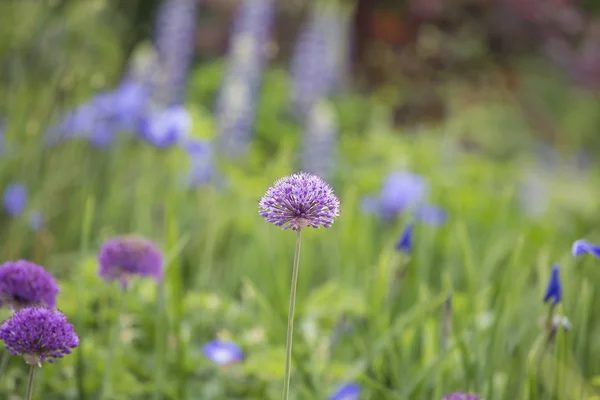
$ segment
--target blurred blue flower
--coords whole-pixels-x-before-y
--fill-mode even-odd
[[[244,154],[251,139],[253,131],[256,99],[259,91],[266,57],[266,48],[274,13],[274,0],[245,0],[240,7],[230,38],[227,65],[216,106],[216,115],[219,152],[230,157],[236,157]]]
[[[562,298],[562,287],[559,275],[559,267],[556,263],[552,269],[551,274],[543,301],[547,302],[552,299],[552,303],[555,305],[561,302]]]
[[[111,106],[108,110],[108,118],[116,123],[118,130],[133,132],[137,128],[140,121],[146,113],[149,104],[150,94],[150,89],[147,84],[130,79],[124,79],[114,91],[110,93]]]
[[[392,221],[401,213],[411,210],[423,203],[428,193],[428,186],[425,180],[421,176],[405,171],[398,171],[392,173],[386,177],[383,183],[382,188],[378,196],[364,196],[362,203],[362,208],[365,213],[377,213],[383,221]]]
[[[191,139],[186,141],[183,146],[189,157],[191,162],[191,166],[186,179],[187,185],[194,187],[210,183],[211,179],[213,178],[214,168],[212,153],[212,145],[209,141],[197,139]]]
[[[318,4],[313,9],[309,19],[300,34],[294,50],[290,67],[292,76],[291,99],[292,105],[300,117],[304,117],[311,112],[314,103],[330,95],[339,82],[339,78],[343,75],[343,64],[344,58],[343,54],[344,44],[347,39],[347,26],[345,22],[344,15],[334,4]]]
[[[38,231],[43,228],[44,222],[44,217],[42,213],[39,211],[35,210],[30,213],[29,218],[29,223],[32,230],[37,232]]]
[[[185,85],[194,53],[198,0],[164,0],[158,9],[154,37],[154,41],[158,56],[158,61],[163,79],[158,88],[159,96],[162,100],[162,104],[169,105],[181,104],[183,101]]]
[[[413,246],[413,237],[414,223],[408,223],[404,229],[395,247],[397,250],[406,254],[411,254]]]
[[[355,383],[345,383],[347,384],[340,385],[335,391],[329,398],[329,400],[358,400],[360,396],[361,392],[361,388],[359,384]]]
[[[430,225],[440,225],[444,224],[447,218],[447,213],[443,208],[431,205],[423,204],[417,207],[414,214],[416,218],[420,221]]]
[[[142,119],[140,135],[143,139],[157,147],[163,148],[175,145],[187,137],[192,125],[192,120],[187,110],[182,106],[172,106],[168,108],[157,112],[150,113]]]
[[[26,187],[22,184],[18,183],[13,183],[8,185],[5,189],[3,199],[5,212],[13,217],[17,217],[21,215],[25,209],[27,202],[27,191]]]
[[[572,246],[572,254],[575,258],[585,253],[591,254],[597,258],[600,258],[600,246],[591,244],[591,243],[584,239],[581,239],[574,242]]]
[[[242,350],[236,343],[215,340],[205,344],[203,347],[203,352],[205,356],[215,363],[221,365],[227,365],[232,363],[241,361],[244,357],[244,354]]]
[[[337,118],[334,110],[330,103],[324,102],[317,102],[313,107],[308,117],[303,138],[302,167],[303,171],[312,173],[318,175],[327,180],[331,177],[335,163],[335,158],[338,126],[337,125]]]

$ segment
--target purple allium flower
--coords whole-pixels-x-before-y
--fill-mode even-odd
[[[551,275],[548,283],[545,295],[543,301],[547,303],[550,299],[554,305],[560,303],[562,299],[562,287],[559,274],[559,267],[556,263],[552,269]]]
[[[361,392],[361,388],[359,384],[355,383],[345,383],[347,384],[340,385],[335,391],[329,398],[329,400],[358,400],[360,396]]]
[[[205,356],[215,363],[221,365],[225,365],[241,361],[244,357],[244,354],[241,348],[235,343],[218,340],[214,340],[205,344],[203,347],[203,352]]]
[[[231,157],[239,156],[244,154],[251,139],[255,113],[255,105],[261,82],[266,56],[266,48],[274,13],[274,0],[246,0],[240,6],[230,39],[227,66],[216,105],[216,112],[219,152]]]
[[[328,228],[333,224],[334,220],[339,214],[339,201],[330,186],[318,176],[304,172],[300,172],[278,179],[267,191],[259,203],[260,215],[270,222],[277,226],[283,226],[284,230],[290,228],[296,231],[308,226],[315,228],[322,226]]]
[[[161,111],[149,114],[143,118],[141,125],[141,136],[148,142],[157,147],[163,148],[171,146],[179,142],[188,136],[192,123],[191,117],[187,111],[183,106],[172,106]]]
[[[392,221],[401,213],[416,207],[424,201],[428,192],[428,186],[424,179],[420,176],[406,171],[398,171],[388,175],[384,181],[380,192],[377,197],[367,196],[363,199],[363,211],[367,213],[375,213],[379,214],[380,218],[386,221]]]
[[[16,310],[33,306],[44,306],[52,308],[56,306],[56,297],[59,291],[54,277],[42,267],[26,260],[19,260],[6,262],[0,265],[0,306],[9,306]]]
[[[27,202],[27,191],[26,187],[22,184],[18,183],[10,183],[6,188],[4,192],[3,198],[4,208],[6,213],[14,217],[17,217],[21,215],[25,209]]]
[[[449,394],[444,396],[442,400],[480,400],[480,398],[478,395],[460,392],[456,392],[456,393]]]
[[[291,68],[292,81],[291,96],[292,105],[299,116],[303,117],[310,113],[314,103],[323,98],[327,97],[334,89],[343,71],[343,58],[342,49],[347,36],[347,25],[344,20],[343,15],[336,6],[319,4],[315,6],[308,22],[300,34],[292,57]]]
[[[133,276],[152,277],[157,281],[162,280],[163,268],[163,258],[161,252],[152,241],[136,235],[126,235],[113,238],[104,242],[98,256],[98,261],[100,265],[99,272],[99,276],[108,281],[119,280],[123,288],[126,289],[129,279]]]
[[[44,222],[44,217],[42,213],[39,211],[35,210],[30,213],[29,218],[29,225],[31,226],[32,230],[37,232],[38,231],[43,228]]]
[[[319,102],[314,105],[309,115],[303,138],[302,166],[305,171],[327,178],[331,176],[334,165],[337,140],[337,120],[335,112],[329,103],[323,102]]]
[[[158,60],[164,80],[159,88],[159,95],[163,100],[163,104],[170,105],[177,105],[183,102],[185,84],[188,76],[188,71],[193,59],[196,29],[198,0],[164,0],[158,8],[154,40],[158,55]]]
[[[197,139],[189,139],[183,146],[189,156],[191,163],[191,167],[186,178],[187,184],[192,187],[207,184],[211,181],[214,173],[214,168],[212,156],[212,145],[209,141]]]
[[[440,207],[424,204],[417,207],[414,213],[415,217],[420,221],[430,225],[441,225],[445,223],[447,216],[445,210]]]
[[[414,224],[412,223],[407,224],[400,237],[395,247],[397,250],[406,254],[411,254],[413,247],[413,236]]]
[[[54,359],[61,358],[66,354],[70,354],[72,349],[79,345],[79,339],[73,327],[67,320],[66,316],[59,311],[45,308],[29,307],[17,312],[0,326],[0,338],[4,343],[11,354],[24,357],[26,363],[33,365],[46,361],[52,363]]]
[[[585,253],[593,254],[592,255],[597,258],[600,258],[600,246],[591,244],[591,243],[584,239],[581,239],[574,242],[572,246],[572,254],[575,258]]]

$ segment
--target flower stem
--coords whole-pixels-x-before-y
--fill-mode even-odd
[[[35,373],[35,369],[36,365],[35,364],[31,364],[29,374],[28,387],[27,389],[26,400],[30,400],[32,399],[33,391],[33,384]]]
[[[119,333],[120,327],[120,317],[124,308],[125,299],[127,291],[124,287],[120,292],[120,296],[117,314],[113,323],[109,339],[107,360],[103,376],[99,398],[101,400],[107,399],[111,397],[112,385],[112,379],[114,371],[113,365],[115,352],[120,340]]]
[[[8,350],[6,349],[5,348],[0,359],[0,378],[2,377],[7,366],[9,360],[10,354]]]
[[[299,263],[301,243],[301,229],[298,228],[293,265],[289,307],[288,316],[286,347],[286,351],[285,372],[284,379],[283,400],[288,400],[289,396],[291,373],[292,343],[293,341],[293,334],[294,316],[296,295],[296,291],[298,276]]]

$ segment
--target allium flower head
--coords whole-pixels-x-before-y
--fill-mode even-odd
[[[56,304],[56,297],[59,291],[54,277],[42,267],[26,260],[19,260],[17,261],[10,261],[0,265],[0,306],[9,306],[16,310],[19,310],[26,307],[39,306],[43,306],[53,308]]]
[[[348,383],[339,386],[336,390],[329,398],[329,400],[358,400],[361,393],[361,387],[356,383]]]
[[[61,358],[66,354],[70,354],[72,349],[79,345],[79,339],[73,327],[67,320],[66,316],[58,311],[45,308],[29,307],[17,312],[0,326],[0,338],[5,344],[10,353],[17,356],[23,356],[26,362],[31,365],[40,364],[44,361],[52,363],[54,359]]]
[[[584,239],[581,239],[574,242],[572,246],[572,253],[575,258],[585,253],[593,254],[592,255],[597,258],[600,258],[600,246],[591,244],[591,243]]]
[[[217,340],[215,340],[205,344],[203,347],[203,352],[205,356],[215,363],[221,365],[227,365],[232,363],[241,361],[244,357],[244,354],[241,348],[235,343]]]
[[[108,240],[103,244],[98,256],[98,261],[100,265],[99,272],[99,276],[108,281],[119,280],[124,289],[127,287],[128,280],[133,276],[152,277],[157,281],[162,280],[163,266],[163,258],[161,252],[152,241],[136,235],[126,235],[113,238]]]
[[[22,184],[18,183],[12,183],[7,186],[4,192],[3,198],[4,208],[6,213],[14,217],[17,217],[21,215],[25,209],[27,202],[27,191],[26,187]]]
[[[411,254],[413,246],[413,231],[414,227],[413,223],[409,223],[405,228],[400,237],[395,247],[397,250],[406,254]]]
[[[548,284],[544,298],[544,302],[551,300],[553,304],[557,304],[561,302],[562,298],[562,287],[559,274],[559,265],[554,265],[552,269],[551,275]]]
[[[444,396],[442,400],[480,400],[480,398],[478,395],[460,392],[456,392],[456,393],[449,394],[445,396]]]
[[[283,226],[284,230],[290,228],[296,231],[308,226],[315,228],[322,226],[327,228],[331,226],[334,220],[339,214],[339,201],[330,186],[318,176],[303,172],[299,172],[282,178],[276,181],[274,185],[269,188],[259,203],[260,215],[270,222],[277,226]]]

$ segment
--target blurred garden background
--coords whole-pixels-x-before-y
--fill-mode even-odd
[[[600,259],[588,254],[573,258],[571,244],[581,238],[600,244],[600,96],[600,1],[570,0],[6,0],[0,1],[0,190],[4,198],[0,219],[0,262],[25,258],[43,266],[59,280],[58,309],[66,314],[82,340],[72,355],[38,370],[34,399],[278,399],[283,382],[287,309],[295,235],[265,222],[258,212],[258,201],[275,179],[299,170],[318,174],[330,183],[340,200],[341,215],[330,229],[305,229],[301,258],[291,387],[294,399],[439,399],[454,391],[478,393],[482,399],[585,400],[600,399],[600,277]],[[98,277],[97,253],[106,238],[133,233],[152,239],[164,253],[164,280],[135,279],[126,292]],[[27,365],[14,356],[0,366],[0,399],[22,399],[27,380]],[[205,345],[216,340],[238,345],[244,357],[228,364],[208,355]],[[543,301],[553,264],[559,264],[563,301],[554,308]],[[347,384],[357,384],[361,393],[345,398],[335,391]],[[410,227],[410,246],[397,245]],[[2,320],[12,311],[1,309]]]

